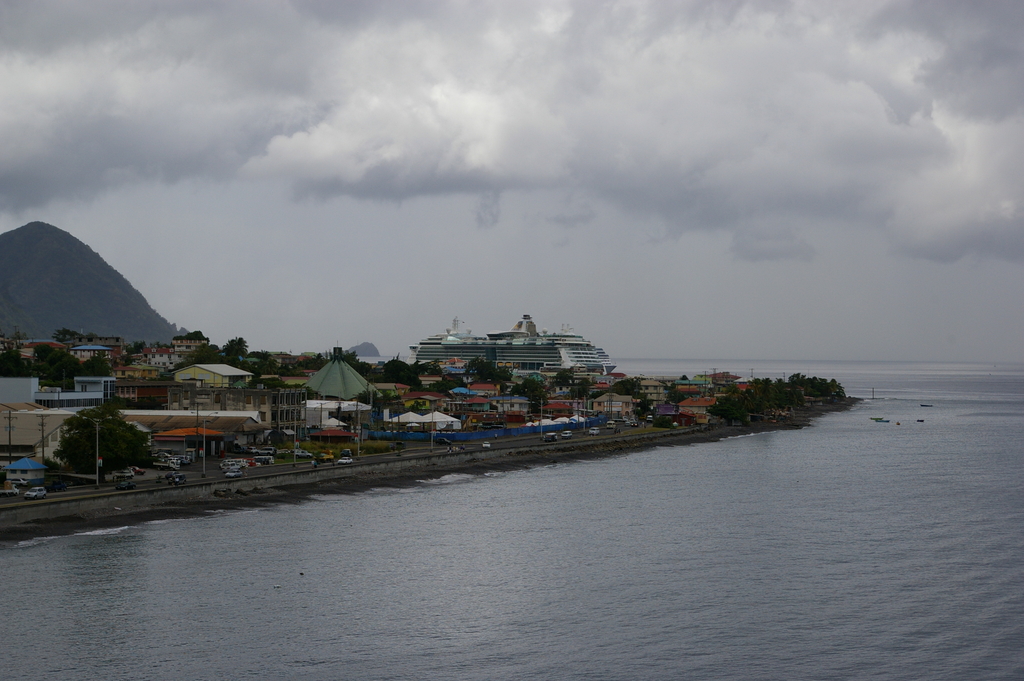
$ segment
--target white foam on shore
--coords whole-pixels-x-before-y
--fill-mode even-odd
[[[453,473],[451,474],[447,474],[439,478],[434,479],[418,480],[417,482],[424,484],[438,485],[441,484],[452,484],[468,482],[475,480],[479,476],[470,474],[458,473]]]
[[[756,432],[737,435],[730,436],[722,438],[722,441],[726,440],[757,436],[762,435],[766,435],[779,431],[763,431],[761,432]]]
[[[54,539],[60,538],[60,535],[50,536],[38,537],[21,541],[14,545],[14,548],[26,548],[38,545]]]
[[[130,528],[132,526],[120,526],[122,527],[100,529],[76,533],[72,536],[95,536],[116,535]]]

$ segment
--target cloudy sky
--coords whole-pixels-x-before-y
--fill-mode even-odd
[[[476,333],[507,328],[526,312],[552,331],[566,323],[617,357],[1024,361],[1024,2],[880,1],[426,2],[47,2],[0,2],[0,232],[42,219],[82,239],[127,277],[168,320],[221,342],[241,334],[253,347],[297,352],[372,341],[385,355],[404,354],[420,337],[441,331],[458,315]]]

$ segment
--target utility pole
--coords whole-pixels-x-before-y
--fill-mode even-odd
[[[13,453],[12,434],[14,430],[13,421],[13,411],[8,409],[6,417],[8,424],[6,427],[8,434],[8,451],[9,463],[13,463]]]
[[[51,414],[41,414],[37,413],[35,414],[40,420],[40,428],[41,436],[40,447],[41,445],[40,463],[44,463],[45,457],[46,436],[45,425],[46,420]]]

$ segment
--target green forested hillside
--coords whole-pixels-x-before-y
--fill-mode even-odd
[[[66,328],[99,334],[124,336],[127,340],[168,341],[178,330],[158,314],[132,285],[90,248],[72,235],[46,223],[34,222],[0,235],[0,330],[10,337],[16,329],[31,338],[49,337],[55,329]]]

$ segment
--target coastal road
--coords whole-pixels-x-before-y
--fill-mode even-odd
[[[455,450],[464,445],[466,452],[510,449],[527,446],[542,449],[575,442],[609,440],[624,435],[603,429],[600,436],[585,435],[583,431],[574,432],[573,438],[564,439],[560,436],[555,442],[545,443],[538,434],[489,439],[455,445]],[[24,501],[23,494],[29,488],[23,488],[21,497],[0,497],[0,507],[21,503],[32,504],[54,500],[102,494],[108,495],[130,494],[130,491],[118,491],[114,489],[116,483],[110,481],[100,485],[98,490],[93,482],[74,486],[65,491],[48,493],[46,500],[34,501]],[[392,460],[419,458],[447,452],[448,447],[435,444],[432,450],[429,443],[407,446],[400,454],[393,452],[358,457],[353,466],[377,463]],[[278,475],[292,470],[299,471],[310,470],[313,463],[309,460],[298,460],[294,466],[287,453],[279,456],[279,463],[244,469],[244,479],[250,479]],[[225,484],[230,484],[235,480],[226,478],[220,468],[218,458],[207,462],[206,478],[202,477],[202,463],[195,463],[182,467],[180,471],[186,475],[186,486],[218,480],[223,480]],[[169,486],[165,471],[146,469],[146,473],[133,479],[139,489]],[[485,448],[482,442],[487,442],[491,447]]]

